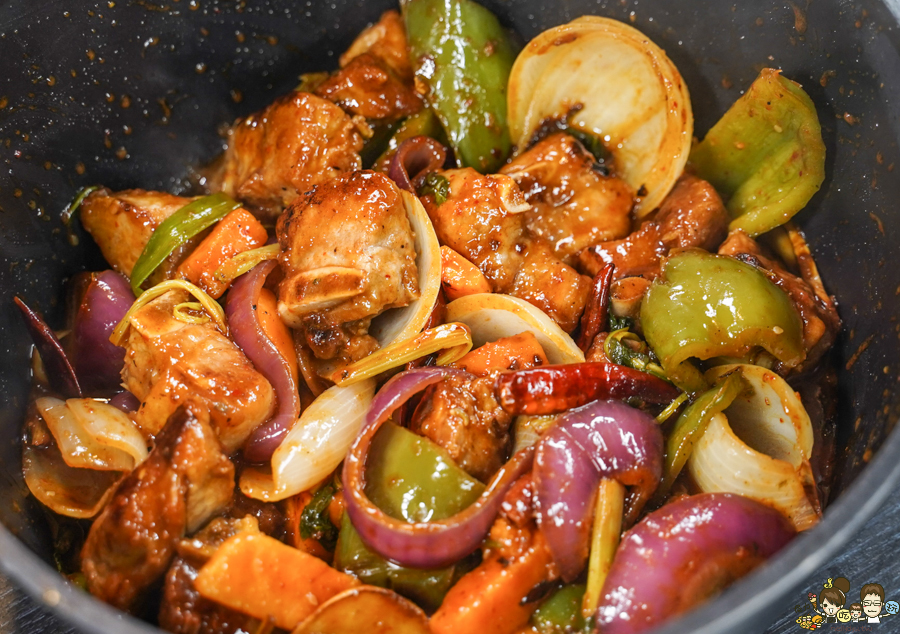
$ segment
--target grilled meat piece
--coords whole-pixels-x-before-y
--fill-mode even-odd
[[[277,233],[282,252],[278,259],[285,274],[278,291],[278,311],[285,323],[303,332],[306,343],[319,360],[355,361],[376,349],[378,344],[368,333],[369,324],[374,317],[391,308],[406,306],[418,297],[419,292],[413,231],[398,188],[393,182],[379,173],[365,171],[347,174],[319,186],[296,200],[279,219]]]
[[[503,167],[500,172],[514,178],[531,207],[525,214],[525,224],[533,237],[547,245],[555,255],[569,264],[573,264],[577,253],[583,249],[601,242],[621,238],[628,234],[631,226],[630,214],[634,200],[634,191],[620,178],[602,175],[596,168],[595,159],[576,138],[564,133],[557,133],[541,141]]]
[[[156,439],[156,445],[146,460],[120,482],[111,500],[92,525],[82,551],[82,568],[90,592],[102,600],[126,611],[137,609],[144,594],[165,572],[175,553],[176,544],[188,532],[195,530],[229,503],[234,487],[234,466],[224,454],[203,410],[178,408]]]
[[[228,453],[235,451],[256,427],[270,418],[275,406],[274,391],[270,384],[252,365],[237,346],[211,323],[186,323],[175,318],[172,313],[175,306],[188,300],[187,292],[170,291],[146,304],[133,315],[125,344],[126,356],[122,376],[127,389],[142,402],[135,416],[135,421],[147,435],[156,435],[168,417],[181,405],[190,402],[209,412],[211,424]]]
[[[228,133],[226,151],[220,162],[209,176],[208,185],[212,191],[222,191],[244,202],[265,221],[273,221],[290,202],[299,195],[345,172],[359,169],[361,163],[359,153],[364,141],[359,127],[365,128],[364,122],[357,124],[339,106],[307,92],[294,92],[278,99],[265,109],[235,123]]]
[[[654,218],[643,223],[639,229],[623,239],[600,243],[581,252],[579,259],[583,271],[593,276],[608,262],[616,265],[615,279],[633,276],[641,276],[652,280],[660,274],[662,260],[672,249],[697,247],[710,251],[714,251],[726,236],[729,217],[720,197],[713,187],[707,182],[686,173],[679,181],[663,202]]]
[[[82,224],[98,245],[104,257],[115,270],[126,276],[130,276],[135,263],[155,230],[161,223],[179,209],[194,200],[165,193],[137,189],[112,192],[107,189],[99,189],[88,195],[81,204],[79,214]],[[173,252],[151,277],[151,283],[169,279],[177,266],[205,236],[205,232],[193,238]]]

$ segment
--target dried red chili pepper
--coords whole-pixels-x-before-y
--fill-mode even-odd
[[[612,363],[586,362],[530,369],[501,375],[497,377],[496,390],[499,402],[505,411],[512,414],[543,415],[556,414],[601,398],[622,399],[636,397],[653,404],[667,404],[679,396],[680,390],[668,382],[646,373]]]

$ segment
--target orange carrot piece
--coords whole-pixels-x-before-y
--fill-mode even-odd
[[[442,267],[442,286],[448,300],[452,301],[464,296],[479,293],[488,293],[492,292],[490,285],[485,277],[477,267],[458,253],[446,246],[441,246],[440,251]]]
[[[265,229],[254,216],[242,208],[238,208],[222,218],[212,231],[182,263],[177,270],[178,276],[197,285],[215,299],[219,299],[228,287],[228,283],[217,279],[214,274],[224,263],[239,253],[264,245],[268,237]]]
[[[263,332],[278,350],[283,359],[289,364],[295,384],[299,379],[298,361],[291,332],[287,326],[281,319],[277,311],[277,301],[275,295],[268,289],[262,288],[256,304],[257,317]]]
[[[511,337],[507,337],[485,344],[463,356],[455,365],[478,376],[486,376],[490,370],[520,370],[550,364],[540,344],[534,334],[527,331]]]
[[[279,628],[291,631],[304,619],[314,612],[318,605],[343,591],[359,585],[359,581],[350,575],[337,571],[321,560],[264,534],[239,534],[225,541],[199,572],[195,580],[195,587],[203,597],[264,621],[271,617]]]
[[[531,547],[511,562],[496,556],[485,560],[477,568],[463,576],[449,591],[440,607],[432,617],[430,623],[433,634],[459,634],[463,632],[477,632],[481,634],[513,634],[526,625],[538,604],[537,600],[523,604],[523,600],[535,586],[549,579],[552,558],[541,534],[536,531]]]

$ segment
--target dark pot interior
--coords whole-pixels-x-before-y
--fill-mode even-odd
[[[149,632],[149,626],[124,618],[65,584],[52,568],[47,524],[21,481],[19,435],[28,389],[29,344],[22,321],[11,305],[16,294],[60,325],[62,283],[76,271],[103,267],[92,240],[77,226],[68,232],[58,214],[81,186],[102,183],[114,189],[137,187],[181,192],[188,186],[190,167],[209,162],[221,149],[218,126],[258,109],[295,86],[300,72],[335,68],[339,54],[360,30],[394,4],[393,0],[284,1],[280,0],[128,0],[62,3],[49,0],[0,1],[0,54],[6,70],[0,78],[0,153],[6,168],[0,176],[0,287],[6,308],[0,315],[4,359],[0,371],[0,422],[6,442],[0,443],[0,545],[0,565],[26,589],[86,631]],[[828,289],[837,296],[845,328],[836,349],[840,397],[834,501],[820,526],[793,543],[779,558],[716,600],[671,627],[671,631],[719,631],[760,630],[772,619],[784,595],[827,558],[884,499],[900,468],[900,436],[890,433],[898,416],[900,270],[891,259],[898,252],[892,240],[900,227],[900,179],[892,172],[900,160],[900,39],[896,20],[885,6],[874,2],[724,3],[719,1],[485,0],[523,40],[587,12],[632,21],[668,52],[690,87],[698,135],[702,135],[765,65],[783,68],[785,76],[800,82],[816,103],[828,152],[826,184],[798,219],[805,230]]]

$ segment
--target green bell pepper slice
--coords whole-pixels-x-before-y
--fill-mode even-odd
[[[490,11],[470,0],[404,0],[401,4],[406,25],[412,61],[418,83],[427,87],[426,97],[445,129],[460,166],[474,168],[483,173],[495,172],[505,161],[512,147],[507,124],[507,87],[509,75],[515,58],[515,50],[505,30]]]
[[[727,207],[733,218],[729,229],[742,229],[753,238],[785,223],[805,206],[822,185],[825,173],[825,148],[814,104],[798,84],[781,76],[778,70],[763,69],[746,93],[738,99],[691,152],[690,160],[698,176],[710,182],[727,201]]]
[[[665,455],[662,478],[653,499],[661,503],[669,493],[675,481],[690,457],[694,447],[705,432],[713,416],[725,410],[743,390],[745,385],[739,372],[731,372],[720,379],[714,387],[701,395],[683,411],[676,421],[666,440]]]
[[[697,394],[709,388],[708,383],[689,359],[694,358],[704,360],[722,356],[743,358],[760,346],[787,367],[793,367],[802,362],[806,355],[802,342],[802,325],[799,315],[787,294],[779,288],[760,270],[731,257],[713,254],[697,249],[682,252],[669,258],[660,277],[653,282],[641,305],[641,318],[645,339],[658,357],[667,377],[684,391]]]
[[[484,485],[457,466],[445,451],[427,439],[389,422],[383,425],[373,439],[366,465],[366,493],[370,500],[390,516],[410,522],[435,521],[448,518],[462,511],[475,502],[484,490]],[[356,576],[365,583],[391,589],[419,603],[428,609],[436,609],[451,586],[465,570],[461,564],[434,570],[423,570],[402,567],[385,559],[367,548],[345,513],[335,554],[335,567]]]
[[[191,202],[176,211],[158,226],[148,241],[133,268],[130,277],[132,291],[137,297],[143,292],[141,285],[166,258],[177,248],[242,205],[223,193],[216,193]]]
[[[584,584],[577,584],[562,587],[545,600],[531,617],[531,624],[539,634],[568,634],[574,632],[582,632],[586,630],[586,624],[582,614],[582,602],[586,587]]]

